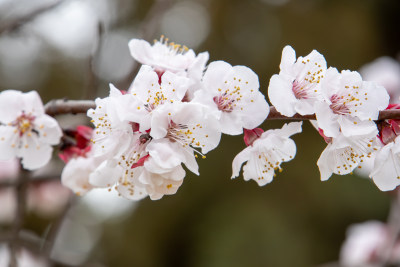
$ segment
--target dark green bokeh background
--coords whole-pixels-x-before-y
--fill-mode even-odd
[[[348,225],[372,219],[385,220],[388,212],[390,196],[379,191],[371,181],[355,176],[333,176],[328,182],[320,182],[316,161],[326,144],[309,123],[305,121],[302,134],[294,136],[298,151],[294,160],[282,165],[284,171],[278,174],[272,183],[260,188],[254,181],[244,182],[241,177],[231,181],[231,164],[235,155],[245,147],[241,136],[224,136],[218,149],[209,153],[205,160],[199,160],[201,176],[188,173],[182,186],[176,195],[163,197],[160,201],[143,200],[135,211],[122,221],[108,223],[100,242],[96,247],[90,258],[107,266],[192,266],[196,267],[277,266],[312,266],[336,260]],[[387,55],[395,57],[399,49],[400,2],[396,0],[293,0],[282,6],[273,5],[257,0],[234,0],[204,1],[198,0],[200,4],[205,5],[211,17],[211,30],[207,39],[196,52],[206,51],[210,52],[210,60],[224,60],[234,65],[246,65],[253,69],[259,76],[262,91],[266,96],[269,78],[278,71],[282,48],[289,43],[299,55],[305,56],[314,48],[325,56],[329,66],[354,70],[380,56]],[[44,87],[40,89],[44,102],[52,98],[80,98],[86,82],[86,76],[69,75],[69,68],[84,68],[80,62],[67,58],[52,67],[52,74]],[[114,27],[125,27],[139,23],[151,5],[152,1],[137,1],[139,6],[129,18],[118,22]],[[268,121],[261,126],[265,129],[281,127],[284,122]],[[107,81],[101,81],[101,96],[107,96]],[[12,84],[0,83],[0,89],[15,88]]]

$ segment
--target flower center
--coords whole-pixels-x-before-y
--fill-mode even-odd
[[[216,95],[213,99],[214,101],[217,105],[218,109],[224,112],[228,112],[229,113],[233,111],[235,99],[230,98],[225,92],[224,94],[217,96]]]
[[[199,151],[194,148],[194,147],[198,147],[202,148],[206,145],[201,144],[197,137],[196,136],[196,132],[197,130],[202,128],[201,124],[191,125],[178,124],[172,121],[171,120],[169,126],[168,131],[166,137],[167,138],[172,142],[177,142],[183,146],[181,147],[188,148],[194,151],[202,156],[202,159],[206,157]],[[208,137],[208,135],[205,136]]]
[[[25,114],[24,111],[15,121],[10,124],[18,129],[15,130],[18,131],[20,136],[24,135],[27,132],[35,131],[33,128],[34,124],[33,122],[35,118],[35,117],[29,114]]]
[[[295,97],[300,100],[301,99],[307,99],[308,97],[307,91],[304,85],[304,83],[300,83],[299,81],[295,80],[293,81],[292,92],[293,92]]]
[[[330,100],[332,104],[329,106],[333,112],[334,113],[340,115],[345,115],[350,113],[350,111],[348,107],[346,105],[347,103],[355,100],[354,96],[353,99],[349,98],[345,98],[336,94],[335,94],[331,96]]]

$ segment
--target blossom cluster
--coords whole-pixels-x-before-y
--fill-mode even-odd
[[[270,107],[260,89],[258,76],[249,68],[244,66],[233,66],[223,61],[208,62],[209,56],[207,52],[197,54],[192,50],[161,37],[152,45],[143,40],[133,39],[128,44],[132,58],[143,64],[128,90],[120,90],[110,83],[109,97],[95,99],[96,107],[86,112],[94,127],[80,125],[75,129],[61,129],[56,120],[46,114],[37,92],[22,93],[11,89],[0,94],[0,161],[19,157],[24,168],[31,170],[44,166],[51,159],[52,145],[59,145],[59,156],[66,164],[61,176],[62,183],[78,195],[82,195],[94,188],[105,188],[116,191],[125,198],[138,200],[148,196],[154,200],[176,193],[183,182],[187,171],[199,175],[198,159],[206,159],[206,154],[218,146],[222,134],[235,135],[244,134],[244,140],[247,147],[234,158],[232,165],[232,178],[239,176],[243,164],[243,176],[245,180],[254,180],[261,186],[271,182],[277,171],[282,171],[281,164],[294,159],[296,152],[296,143],[289,137],[302,131],[302,122],[287,123],[280,129],[263,130],[257,127],[263,123],[269,115]],[[297,58],[292,47],[286,46],[283,51],[279,74],[273,75],[270,81],[268,91],[269,100],[279,113],[287,117],[315,114],[316,118],[313,124],[328,145],[317,162],[321,175],[321,180],[327,180],[333,173],[341,175],[351,173],[365,159],[376,155],[375,166],[370,176],[381,190],[390,190],[400,184],[399,162],[398,158],[400,125],[399,120],[377,121],[379,112],[387,108],[400,108],[396,105],[389,106],[389,96],[384,87],[372,82],[364,81],[357,72],[346,70],[339,72],[336,68],[328,67],[324,57],[315,50],[305,57]]]
[[[374,82],[364,81],[358,72],[346,70],[339,72],[336,68],[328,67],[324,57],[315,50],[305,57],[296,58],[294,49],[288,46],[283,50],[280,68],[280,73],[273,76],[270,81],[268,93],[271,102],[282,115],[292,116],[296,113],[303,115],[315,114],[317,120],[312,123],[327,143],[327,147],[322,153],[317,163],[321,174],[321,180],[328,180],[333,173],[342,175],[351,173],[355,168],[361,168],[360,164],[366,159],[376,156],[374,167],[370,176],[381,190],[391,190],[400,184],[398,153],[396,139],[400,129],[397,120],[381,121],[376,122],[379,116],[379,112],[388,108],[398,108],[397,104],[388,106],[390,97],[384,87]]]

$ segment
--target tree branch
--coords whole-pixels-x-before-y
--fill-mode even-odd
[[[57,100],[53,100],[49,102],[45,105],[45,111],[48,115],[52,116],[64,114],[74,114],[85,113],[91,108],[95,108],[96,106],[94,101],[88,100],[72,100],[61,99]]]
[[[86,113],[88,109],[96,107],[95,102],[90,100],[66,100],[60,99],[58,100],[53,100],[49,102],[45,105],[45,111],[48,115],[52,116],[64,114],[71,114]],[[275,108],[276,107],[271,106],[269,116],[268,114],[267,120],[295,120],[299,121],[310,120],[316,120],[316,115],[302,115],[296,114],[292,117],[287,117],[280,114]],[[398,110],[384,110],[380,112],[378,120],[391,119],[400,119],[400,109]]]

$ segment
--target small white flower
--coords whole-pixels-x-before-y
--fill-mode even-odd
[[[223,61],[217,61],[211,63],[208,67],[203,79],[203,89],[196,91],[195,96],[192,102],[197,102],[209,107],[212,112],[215,113],[220,123],[222,133],[233,135],[237,135],[243,133],[243,128],[250,129],[256,128],[265,120],[269,113],[269,106],[265,99],[264,95],[259,90],[259,82],[258,77],[250,68],[243,66],[233,66]]]
[[[24,93],[13,90],[8,90],[0,93],[0,160],[7,160],[15,157],[22,158],[22,164],[25,169],[33,170],[41,167],[48,163],[51,157],[52,151],[51,145],[57,145],[62,135],[62,131],[55,119],[45,114],[43,105],[39,96],[35,91]]]
[[[321,81],[324,77],[327,68],[326,66],[326,62],[323,56],[315,50],[305,57],[300,57],[296,60],[295,50],[291,46],[287,46],[283,49],[279,75],[274,74],[271,78],[268,90],[268,95],[272,105],[283,115],[290,117],[297,113],[303,115],[315,113],[314,106],[314,102],[322,100],[320,91]]]
[[[239,176],[240,170],[243,163],[247,161],[243,168],[243,176],[246,181],[252,179],[256,181],[259,186],[263,186],[272,181],[276,170],[282,171],[280,166],[282,162],[286,162],[292,160],[296,153],[296,146],[293,140],[289,138],[291,136],[302,131],[301,127],[303,122],[291,122],[293,123],[286,124],[280,129],[269,130],[265,132],[249,146],[239,153],[234,159],[232,165],[233,171],[232,178]]]
[[[154,45],[150,45],[147,41],[139,39],[132,39],[128,44],[132,57],[142,64],[151,66],[161,75],[166,71],[174,72],[186,77],[197,79],[201,78],[198,74],[202,74],[209,57],[208,52],[204,52],[196,56],[193,50],[181,45],[176,44],[172,42],[168,43],[168,39],[162,36],[160,41],[155,41]]]
[[[141,68],[138,74],[129,90],[127,95],[123,96],[126,98],[130,98],[129,106],[125,107],[123,112],[126,113],[125,118],[133,122],[139,123],[141,131],[147,131],[150,127],[151,115],[153,110],[166,103],[180,102],[184,97],[191,83],[189,79],[172,73],[168,71],[163,74],[161,78],[158,77],[156,72],[150,67],[145,65],[141,67]]]
[[[177,104],[166,105],[160,108],[153,114],[150,134],[153,139],[146,149],[154,159],[160,158],[159,165],[167,168],[176,167],[168,164],[172,161],[177,165],[183,162],[191,172],[198,174],[198,167],[196,162],[194,153],[204,155],[216,147],[219,143],[221,135],[218,122],[215,117],[208,113],[208,109],[202,105],[194,103],[175,103]],[[174,156],[167,161],[163,160],[160,153],[160,147],[165,151],[172,151]]]
[[[378,146],[377,139],[376,141],[377,129],[376,131],[366,135],[355,136],[347,137],[341,134],[334,138],[324,137],[325,140],[328,144],[323,152],[317,162],[320,172],[322,181],[325,181],[329,179],[333,173],[341,175],[349,174],[363,162],[365,158],[370,158],[372,154],[377,150]]]
[[[320,101],[315,104],[316,111],[316,115],[319,127],[323,130],[325,135],[329,137],[336,137],[341,133],[346,136],[359,135],[370,133],[376,130],[376,124],[372,121],[378,118],[380,110],[384,110],[389,105],[389,96],[384,88],[372,82],[365,82],[357,72],[352,72],[347,70],[340,73],[334,68],[329,68],[322,83],[322,91],[325,101]]]

